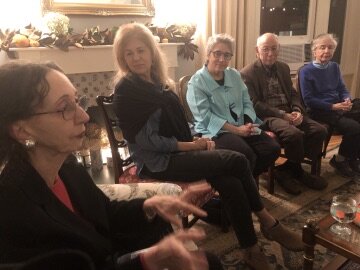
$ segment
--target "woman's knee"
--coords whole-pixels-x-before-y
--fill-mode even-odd
[[[216,149],[224,149],[234,151],[243,154],[248,160],[249,161],[252,168],[254,167],[256,162],[257,156],[253,149],[249,146],[245,140],[244,140],[239,136],[231,134],[225,134],[227,135],[223,135],[222,139],[223,140],[218,143],[216,142],[219,148]],[[228,139],[225,144],[224,139]]]
[[[225,164],[231,164],[231,166],[235,166],[237,165],[240,167],[249,167],[250,165],[250,163],[246,155],[242,153],[234,151],[228,150],[221,150],[220,155]]]

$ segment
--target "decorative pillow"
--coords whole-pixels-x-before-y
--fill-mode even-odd
[[[137,174],[136,173],[137,169],[135,165],[133,165],[126,168],[121,176],[120,175],[119,181],[121,184],[125,184],[127,185],[136,183],[147,184],[155,183],[172,184],[178,185],[182,190],[185,190],[190,186],[195,183],[199,183],[207,181],[205,179],[194,182],[185,182],[173,181],[169,179],[164,182],[159,182],[159,180],[155,179],[148,178],[144,179],[139,178]],[[208,192],[210,193],[205,194],[200,198],[198,200],[198,206],[202,206],[203,205],[207,202],[214,196],[215,196],[215,192],[213,191]]]
[[[169,183],[130,183],[128,184],[102,184],[96,185],[112,200],[130,200],[138,198],[147,198],[151,197],[155,195],[169,195],[178,196],[182,191],[181,187],[175,184]]]

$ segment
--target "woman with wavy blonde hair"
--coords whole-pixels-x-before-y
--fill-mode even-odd
[[[126,27],[120,27],[116,35],[114,40],[113,51],[116,60],[115,63],[118,69],[118,71],[115,77],[115,81],[117,81],[124,76],[130,72],[130,68],[127,63],[125,59],[124,45],[129,42],[129,40],[135,37],[143,42],[150,49],[152,58],[151,67],[151,76],[153,80],[169,86],[174,87],[174,83],[168,76],[168,74],[165,59],[162,53],[158,48],[157,44],[150,30],[142,24],[133,23],[131,24],[127,24]]]

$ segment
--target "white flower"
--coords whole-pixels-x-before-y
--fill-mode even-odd
[[[58,36],[68,34],[69,28],[70,19],[65,15],[60,13],[54,12],[49,12],[44,15],[43,19],[45,24],[51,33],[53,33]]]

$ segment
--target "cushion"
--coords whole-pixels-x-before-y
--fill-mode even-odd
[[[137,169],[135,165],[132,165],[125,169],[123,173],[119,178],[119,182],[123,184],[138,183],[143,183],[141,184],[150,183],[159,183],[159,180],[155,179],[148,178],[146,179],[138,178],[140,177],[136,174]],[[173,181],[169,179],[160,183],[166,183],[170,184],[171,183],[175,184],[181,187],[182,190],[186,190],[190,184],[199,183],[206,181],[205,179],[200,180],[195,182],[185,182]],[[213,197],[215,196],[215,192],[211,191],[200,198],[199,199],[197,203],[200,206],[204,205],[207,202]]]
[[[178,196],[182,191],[181,187],[175,184],[169,183],[131,183],[129,184],[101,184],[97,185],[105,194],[111,200],[118,200],[116,201],[125,200],[129,200],[139,198],[147,198],[151,197],[155,195],[169,195]]]

